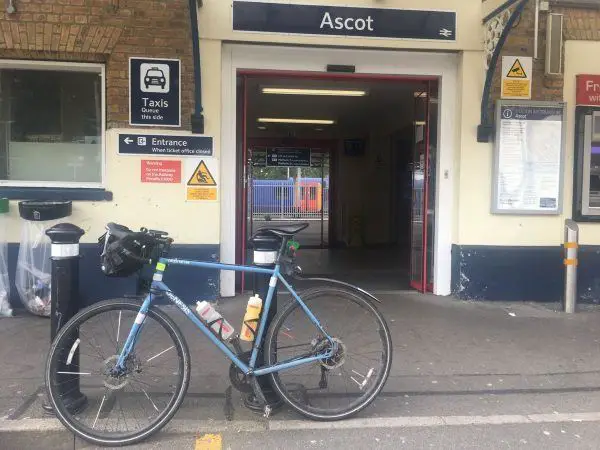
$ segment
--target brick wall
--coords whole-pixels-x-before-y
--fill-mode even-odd
[[[546,21],[546,13],[540,12],[538,44],[538,59],[534,61],[532,100],[559,101],[563,100],[563,91],[564,81],[562,76],[545,76]],[[551,13],[564,14],[564,40],[595,40],[600,41],[600,8],[570,8],[551,6]],[[502,51],[502,55],[511,56],[534,56],[534,20],[535,16],[534,1],[530,0],[517,24],[512,31]],[[501,59],[494,76],[494,82],[492,94],[493,99],[500,98]]]
[[[190,116],[193,106],[193,71],[192,48],[188,0],[16,0],[17,12],[9,15],[5,12],[4,1],[0,3],[3,7],[0,13],[0,58],[34,59],[91,62],[102,62],[106,63],[107,127],[128,127],[128,60],[130,56],[139,56],[180,58],[182,62],[182,128],[190,129]]]

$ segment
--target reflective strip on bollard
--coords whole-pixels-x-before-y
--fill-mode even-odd
[[[51,244],[51,257],[62,258],[74,257],[79,256],[79,243],[73,244]]]

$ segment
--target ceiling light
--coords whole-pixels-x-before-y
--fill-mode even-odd
[[[299,88],[289,88],[269,87],[265,87],[261,89],[263,94],[271,94],[294,95],[304,95],[327,96],[346,96],[357,97],[364,96],[368,93],[364,90],[353,90],[331,89],[321,89]]]
[[[428,93],[424,91],[416,91],[415,90],[414,95],[415,98],[426,97],[428,96]]]
[[[280,123],[303,124],[327,125],[331,125],[335,123],[333,120],[317,119],[308,119],[286,118],[258,118],[258,122],[263,123]]]
[[[265,130],[268,128],[265,126],[258,126],[257,128],[260,130]]]

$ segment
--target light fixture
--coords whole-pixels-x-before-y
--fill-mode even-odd
[[[265,126],[258,126],[257,128],[260,130],[265,130],[268,128]]]
[[[302,124],[327,125],[331,125],[335,123],[335,120],[323,119],[310,119],[288,118],[258,118],[258,123],[279,123]]]
[[[262,93],[265,94],[298,95],[330,96],[342,96],[357,97],[364,96],[368,93],[364,90],[342,89],[325,89],[303,88],[293,88],[271,87],[262,87]]]
[[[415,98],[426,97],[428,96],[428,93],[425,91],[416,91],[415,90],[414,95]]]

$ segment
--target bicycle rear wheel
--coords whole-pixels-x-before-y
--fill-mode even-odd
[[[78,313],[58,333],[49,352],[46,366],[45,381],[49,399],[59,420],[69,429],[82,439],[96,444],[114,446],[132,444],[147,438],[165,425],[177,411],[186,393],[190,376],[190,361],[189,352],[183,336],[173,321],[158,308],[151,308],[145,318],[134,347],[125,363],[125,368],[117,373],[113,369],[134,321],[140,321],[138,314],[141,303],[125,299],[100,302]]]
[[[354,292],[341,288],[311,288],[302,294],[302,300],[318,320],[327,334],[337,343],[337,352],[327,360],[304,364],[271,374],[273,388],[292,408],[311,419],[320,420],[338,420],[350,417],[368,406],[383,388],[390,371],[392,359],[392,345],[389,330],[381,314],[368,300]],[[293,301],[275,318],[266,338],[267,360],[270,366],[301,356],[315,355],[331,348],[331,344],[309,318],[298,302]]]

